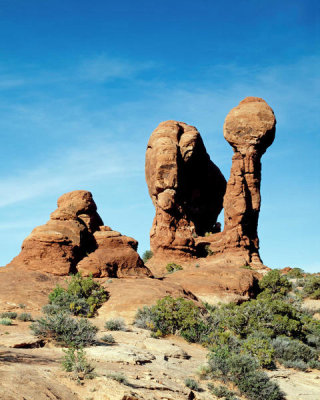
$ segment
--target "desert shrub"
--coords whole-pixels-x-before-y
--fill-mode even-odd
[[[281,359],[277,360],[285,367],[288,368],[292,368],[298,370],[306,371],[309,367],[309,365],[303,361],[301,360],[294,360],[296,361],[290,360],[286,360]]]
[[[291,362],[298,362],[302,361],[308,364],[311,360],[316,361],[318,358],[318,354],[317,350],[305,344],[298,340],[292,339],[285,337],[278,337],[272,341],[272,343],[274,350],[275,357],[279,360]]]
[[[26,308],[26,305],[22,303],[19,303],[18,307],[19,305],[19,308],[24,309]]]
[[[12,325],[13,321],[9,318],[4,318],[0,319],[0,324],[3,325],[9,326]]]
[[[49,295],[49,304],[54,306],[46,310],[48,314],[53,314],[54,312],[67,311],[73,314],[88,317],[92,317],[96,311],[107,299],[107,294],[101,285],[94,281],[92,277],[83,278],[80,273],[73,275],[66,290],[58,285]]]
[[[139,328],[152,330],[154,326],[154,322],[153,321],[155,317],[155,314],[154,307],[149,307],[145,306],[142,308],[137,310],[137,312],[135,316],[134,325],[135,325]]]
[[[147,250],[143,253],[142,258],[143,262],[145,263],[150,259],[153,257],[153,252],[151,250]]]
[[[320,350],[320,335],[312,334],[306,336],[306,343],[311,346],[319,350]]]
[[[312,299],[320,299],[320,275],[308,275],[304,280],[303,289],[302,293],[304,297],[309,297]]]
[[[304,274],[304,271],[300,268],[294,268],[292,269],[286,274],[287,278],[297,279],[299,278],[303,278]]]
[[[65,308],[60,306],[56,304],[51,304],[49,303],[42,307],[42,312],[47,315],[54,315],[61,312],[70,313],[71,315],[70,307]]]
[[[246,264],[246,265],[241,266],[240,268],[244,269],[253,270],[253,268],[249,265]]]
[[[60,313],[52,315],[47,315],[35,321],[30,327],[34,334],[35,335],[44,339],[49,339],[53,340],[57,343],[65,346],[78,348],[88,346],[94,344],[96,341],[96,333],[98,328],[85,319],[76,319],[65,313]]]
[[[206,245],[204,248],[204,251],[205,257],[209,256],[214,255],[214,252],[211,250],[210,245]]]
[[[15,312],[5,312],[1,313],[0,317],[3,318],[16,319],[17,317],[17,313]]]
[[[177,271],[179,270],[183,270],[182,266],[175,263],[169,263],[166,265],[166,269],[168,273],[172,273]]]
[[[65,355],[62,360],[62,366],[65,371],[73,373],[73,378],[78,380],[87,379],[91,379],[95,377],[94,371],[94,367],[87,361],[86,354],[82,348],[78,349],[72,347],[68,348],[70,349],[64,350]]]
[[[221,346],[212,350],[209,355],[209,359],[208,363],[210,368],[210,374],[211,376],[224,382],[232,382],[236,384],[241,393],[251,400],[279,400],[283,399],[283,395],[276,383],[270,381],[270,380],[266,374],[258,369],[259,365],[257,360],[253,357],[247,354],[237,353],[228,349],[227,346]]]
[[[105,335],[101,337],[101,339],[104,343],[112,345],[111,344],[117,343],[116,342],[114,338],[111,334],[105,334]]]
[[[277,383],[270,380],[267,374],[262,371],[256,370],[240,377],[234,381],[242,394],[243,394],[250,400],[281,400],[285,398],[283,393],[280,389]]]
[[[199,386],[197,382],[193,379],[189,378],[186,378],[184,382],[186,387],[187,387],[192,390],[197,391],[199,391]]]
[[[119,383],[123,384],[127,386],[129,386],[129,383],[127,377],[121,373],[110,373],[112,374],[108,374],[107,377],[112,379],[118,382]]]
[[[243,342],[242,347],[245,350],[251,355],[255,357],[259,362],[262,367],[269,368],[273,366],[273,360],[274,350],[269,339],[250,336]]]
[[[145,307],[137,312],[135,319],[135,325],[146,328],[154,332],[159,332],[159,336],[163,336],[169,334],[173,334],[177,333],[191,341],[200,341],[194,336],[198,336],[201,329],[200,311],[198,307],[191,301],[181,298],[177,298],[175,299],[169,296],[167,296],[157,301],[156,305],[149,307]]]
[[[271,337],[275,337],[279,335],[286,335],[294,337],[299,337],[302,333],[303,322],[301,320],[301,313],[293,306],[282,300],[273,300],[266,298],[258,300],[254,300],[244,303],[239,306],[234,306],[227,321],[229,329],[242,336],[245,337],[258,331],[262,332]]]
[[[104,324],[105,329],[109,330],[110,331],[125,331],[127,330],[125,322],[122,318],[114,318],[116,319],[111,319],[105,322],[105,326]]]
[[[212,394],[213,394],[218,398],[220,399],[221,398],[225,400],[237,400],[236,393],[232,391],[230,391],[227,387],[222,385],[216,386],[212,385],[214,384],[209,384],[208,387]]]
[[[22,314],[18,315],[17,319],[21,321],[28,322],[26,321],[31,321],[33,320],[31,314],[29,313],[20,313]]]
[[[265,275],[259,282],[259,286],[262,291],[258,298],[264,297],[262,298],[280,299],[288,293],[292,289],[292,285],[284,274],[282,276],[278,270],[272,270]]]

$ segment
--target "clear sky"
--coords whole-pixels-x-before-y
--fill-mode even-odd
[[[262,158],[262,204],[259,225],[261,255],[265,264],[274,268],[299,267],[311,272],[320,271],[319,139],[320,5],[319,0],[134,0],[85,0],[0,0],[0,218],[0,265],[5,265],[19,252],[22,241],[35,226],[45,223],[56,206],[57,197],[69,190],[84,189],[92,191],[99,212],[105,224],[138,240],[140,253],[149,248],[149,232],[154,214],[144,177],[144,155],[149,136],[161,121],[173,118],[198,127],[211,158],[229,179],[232,150],[223,137],[222,126],[227,113],[246,96],[263,97],[274,110],[278,122],[275,142]]]

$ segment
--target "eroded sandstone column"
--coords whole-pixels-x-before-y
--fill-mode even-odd
[[[156,213],[150,234],[151,249],[156,256],[162,253],[167,257],[171,253],[176,256],[191,255],[195,254],[194,238],[198,235],[203,235],[208,231],[213,231],[218,216],[222,208],[223,197],[225,192],[226,182],[218,167],[210,160],[200,135],[196,128],[181,122],[173,121],[167,121],[161,123],[152,134],[147,145],[145,172],[150,196],[156,209]]]
[[[248,264],[258,266],[262,264],[259,254],[259,241],[257,231],[260,207],[261,157],[274,140],[276,120],[273,111],[263,99],[255,97],[247,97],[228,113],[224,125],[224,137],[234,149],[230,178],[227,184],[227,188],[223,203],[225,219],[223,232],[216,237],[216,244],[212,244],[212,249],[216,252],[225,254],[229,260],[233,260],[238,264]]]

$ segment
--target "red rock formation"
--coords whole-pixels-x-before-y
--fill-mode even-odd
[[[275,135],[275,127],[276,121],[273,111],[263,99],[254,97],[249,97],[240,102],[240,104],[229,112],[224,123],[224,137],[233,148],[234,152],[230,176],[223,202],[225,219],[223,232],[212,236],[208,239],[211,243],[211,250],[216,254],[223,254],[225,260],[239,265],[263,266],[259,254],[259,242],[257,230],[260,207],[261,158],[268,146],[272,145]]]
[[[181,122],[173,121],[167,121],[160,124],[150,137],[147,148],[145,169],[147,182],[150,196],[156,209],[156,213],[150,235],[151,249],[155,256],[184,255],[195,255],[194,237],[201,235],[208,231],[213,231],[218,216],[222,208],[222,204],[226,183],[224,178],[218,167],[211,160],[207,153],[200,135],[196,128]]]
[[[137,250],[138,242],[134,239],[120,234],[119,232],[113,231],[109,227],[101,226],[99,230],[94,233],[94,237],[96,241],[98,248],[78,263],[77,267],[78,271],[82,273],[83,276],[87,276],[91,274],[95,277],[116,277],[120,278],[127,277],[131,277],[152,276],[151,272],[145,267],[143,262],[136,251]]]
[[[35,228],[29,236],[24,240],[20,254],[12,260],[9,265],[24,266],[28,269],[60,275],[67,275],[71,272],[76,272],[79,264],[82,273],[88,276],[91,272],[96,276],[151,276],[150,271],[145,267],[136,250],[138,244],[134,239],[123,236],[119,232],[114,232],[109,228],[103,226],[103,222],[96,210],[98,210],[90,192],[79,190],[64,194],[58,200],[58,208],[51,214],[50,219],[46,224]],[[94,268],[92,263],[99,260]]]

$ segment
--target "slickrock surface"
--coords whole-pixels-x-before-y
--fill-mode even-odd
[[[145,172],[150,196],[155,207],[156,213],[150,234],[151,249],[156,257],[163,255],[188,256],[195,255],[194,236],[201,235],[208,231],[214,231],[217,218],[222,208],[223,197],[225,192],[226,182],[218,167],[210,160],[200,135],[196,128],[181,122],[173,121],[167,121],[161,123],[153,132],[149,140],[146,153]]]
[[[208,381],[198,379],[197,370],[207,362],[207,350],[199,345],[188,343],[181,338],[172,336],[162,339],[152,339],[149,332],[129,325],[127,332],[109,332],[102,328],[97,335],[100,339],[105,333],[112,334],[116,342],[114,345],[106,345],[100,342],[98,346],[90,347],[85,349],[88,361],[95,367],[96,377],[91,380],[84,380],[80,385],[61,369],[61,359],[64,355],[62,348],[51,345],[40,348],[11,348],[4,343],[0,342],[0,400],[134,400],[185,400],[191,398],[197,400],[216,400],[217,398],[209,393],[207,387]],[[313,370],[307,373],[290,369],[279,368],[275,371],[267,371],[268,375],[279,384],[286,395],[286,400],[314,400],[320,398],[319,371]],[[18,326],[0,327],[0,340],[5,336],[9,338],[14,335],[15,330],[28,336],[28,323],[19,322]],[[185,386],[185,378],[191,378],[198,382],[201,392],[192,391]],[[120,374],[127,379],[127,386],[112,379],[111,374]]]
[[[184,289],[193,293],[199,300],[213,304],[233,302],[237,303],[249,300],[258,292],[258,281],[262,276],[255,271],[233,266],[227,268],[219,263],[213,263],[210,259],[199,259],[189,266],[185,266],[183,270],[166,275],[163,281],[181,285]]]
[[[9,266],[25,267],[30,270],[45,272],[57,275],[67,275],[71,272],[81,271],[85,275],[92,274],[97,277],[151,276],[150,271],[144,265],[136,250],[138,245],[137,241],[112,230],[108,227],[103,226],[103,221],[97,212],[97,208],[90,192],[82,190],[77,190],[62,195],[58,200],[58,208],[51,214],[50,219],[46,224],[35,228],[29,236],[24,240],[20,254],[12,260]]]
[[[224,221],[224,231],[208,238],[212,251],[216,254],[222,254],[225,262],[237,265],[252,265],[260,268],[262,264],[259,254],[259,241],[257,231],[259,213],[260,209],[261,157],[272,143],[275,136],[275,127],[276,121],[273,111],[263,99],[255,97],[249,97],[241,101],[239,105],[231,110],[227,116],[224,125],[224,137],[233,148],[234,152],[230,176],[223,202],[225,220]]]

